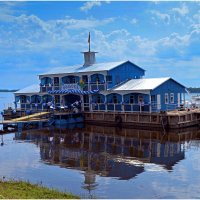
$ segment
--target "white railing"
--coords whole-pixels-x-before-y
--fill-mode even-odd
[[[76,84],[71,84],[55,85],[50,85],[40,86],[40,92],[43,93],[48,93],[46,92],[55,90],[72,89],[77,89],[85,91],[93,90],[97,90],[97,89],[101,91],[106,90],[107,90],[107,85],[106,83],[102,84],[97,84],[89,83],[84,85],[83,88],[80,87],[78,83],[74,83]]]
[[[136,104],[122,103],[124,104],[118,103],[117,104],[111,103],[92,103],[91,109],[89,110],[94,111],[103,111],[108,112],[106,111],[127,112],[159,112],[162,110],[161,108],[161,104],[151,103],[153,104]],[[168,111],[181,109],[182,108],[178,107],[178,104],[166,104],[166,109],[163,109],[164,110]]]
[[[153,110],[151,109],[150,108],[150,104],[131,104],[125,103],[127,104],[115,103],[105,103],[107,104],[101,103],[92,103],[92,107],[91,105],[92,111],[112,111],[116,112],[114,111],[121,112],[150,112]]]
[[[47,109],[47,105],[45,103],[45,105],[42,103],[17,103],[17,105],[16,109],[19,110],[25,110],[23,111],[30,110],[38,111],[41,110],[45,110]]]

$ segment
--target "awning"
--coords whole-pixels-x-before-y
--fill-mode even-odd
[[[66,90],[56,90],[48,91],[49,94],[74,94],[85,95],[94,94],[99,92],[99,90],[95,90],[87,91],[77,90],[70,89]]]

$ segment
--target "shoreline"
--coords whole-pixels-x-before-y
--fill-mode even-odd
[[[61,192],[55,189],[46,187],[40,184],[33,184],[29,182],[24,181],[10,180],[0,180],[0,198],[7,199],[79,199],[81,198],[68,192]]]

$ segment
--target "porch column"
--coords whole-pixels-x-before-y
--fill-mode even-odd
[[[60,95],[60,105],[63,106],[64,106],[64,102],[63,95]]]
[[[84,100],[83,95],[80,96],[81,100],[81,111],[84,111]]]
[[[151,99],[151,94],[149,94],[149,112],[151,113],[152,112]]]
[[[124,95],[120,95],[122,96],[122,103],[121,104],[122,112],[124,112]]]
[[[91,90],[91,84],[90,86],[91,79],[91,75],[88,75],[88,90]]]
[[[92,100],[91,95],[87,95],[89,96],[89,110],[92,111],[93,111],[92,107],[93,105],[92,104]]]
[[[62,80],[60,76],[59,79],[59,85],[58,83],[59,87],[59,90],[61,90],[61,84],[62,84],[61,80]]]
[[[185,107],[185,93],[183,93],[183,99],[184,109]]]
[[[105,110],[107,113],[107,95],[105,95]]]

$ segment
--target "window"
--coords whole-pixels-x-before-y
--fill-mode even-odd
[[[72,76],[70,82],[71,83],[76,83],[76,77],[74,76]]]
[[[151,95],[151,102],[155,102],[156,100],[155,95]]]
[[[134,104],[134,96],[132,94],[130,97],[130,104]]]
[[[118,100],[116,95],[113,95],[113,102],[114,104],[118,103]]]
[[[111,75],[107,75],[106,78],[106,82],[111,83],[112,83],[112,76]]]
[[[97,98],[97,103],[102,103],[101,98],[99,95]]]
[[[54,85],[57,86],[59,85],[59,77],[54,77]]]
[[[169,98],[168,93],[165,93],[165,104],[168,104],[169,102]]]
[[[96,79],[96,84],[99,84],[100,82],[100,78],[97,74]]]
[[[82,78],[82,79],[84,83],[88,83],[88,76],[87,75],[83,75]]]
[[[26,103],[26,96],[21,96],[21,103]]]
[[[170,103],[174,103],[174,93],[171,93],[170,96]]]

